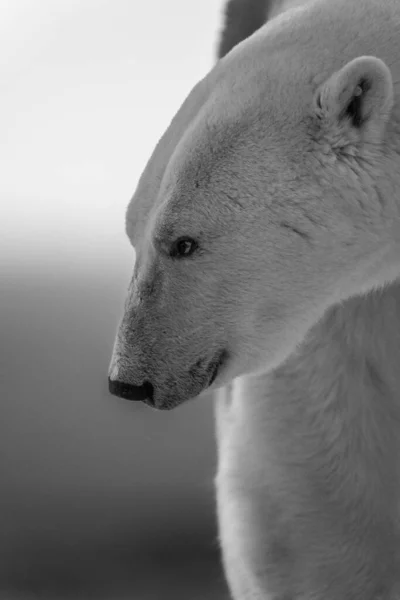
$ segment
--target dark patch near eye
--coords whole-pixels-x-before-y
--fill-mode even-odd
[[[195,183],[195,187],[197,190],[200,186],[199,182],[196,180]]]
[[[286,222],[281,222],[280,225],[282,227],[288,229],[293,232],[295,233],[304,239],[308,241],[310,241],[310,237],[305,233]]]
[[[198,244],[197,241],[189,237],[180,237],[173,242],[170,248],[169,252],[169,256],[173,258],[181,259],[190,257],[198,248]]]
[[[358,129],[362,126],[365,120],[363,116],[362,106],[364,101],[364,96],[366,92],[368,92],[371,87],[370,83],[366,78],[361,79],[351,100],[344,112],[341,116],[341,120],[345,117],[350,119],[352,126]],[[357,89],[359,93],[356,93]]]

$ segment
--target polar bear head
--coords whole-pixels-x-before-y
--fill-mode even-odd
[[[395,189],[399,190],[399,124],[394,82],[399,78],[400,37],[396,29],[400,16],[394,2],[380,3],[368,0],[358,2],[318,0],[277,17],[231,51],[191,92],[155,149],[127,211],[126,230],[137,256],[123,315],[117,333],[109,374],[110,392],[123,397],[142,400],[157,408],[171,408],[206,391],[225,385],[237,376],[260,373],[276,368],[291,353],[329,306],[393,280],[399,273],[398,249],[395,230],[398,214]]]

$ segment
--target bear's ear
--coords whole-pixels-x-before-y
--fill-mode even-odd
[[[349,62],[340,70],[332,75],[317,91],[314,98],[314,110],[318,118],[320,131],[331,140],[335,148],[359,141],[378,143],[383,139],[386,123],[389,118],[393,104],[393,84],[390,70],[382,60],[372,56],[361,56]]]

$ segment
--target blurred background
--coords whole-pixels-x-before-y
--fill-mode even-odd
[[[124,212],[151,151],[190,89],[212,67],[223,2],[218,0],[152,0],[0,0],[0,411],[0,600],[56,599],[222,600],[227,598],[217,542],[213,481],[216,459],[211,398],[189,403],[170,413],[159,413],[108,395],[107,372],[115,331],[135,258],[124,233]]]

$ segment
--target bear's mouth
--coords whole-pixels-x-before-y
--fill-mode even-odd
[[[228,356],[228,352],[224,349],[225,350],[220,351],[214,360],[209,365],[208,369],[211,373],[208,385],[209,388],[214,382],[218,375],[219,371],[222,366],[226,361]]]

